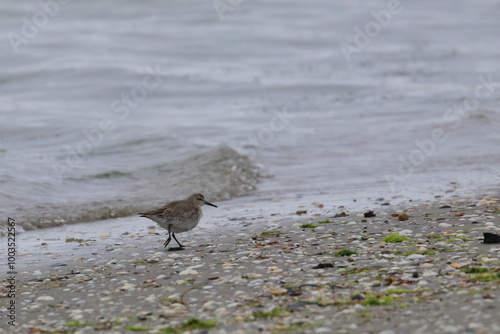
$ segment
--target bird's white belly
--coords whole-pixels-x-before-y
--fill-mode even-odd
[[[152,219],[161,227],[168,230],[170,225],[170,231],[174,233],[179,233],[188,231],[196,227],[201,219],[201,215],[188,219],[180,219],[176,218],[172,219],[163,219],[165,218],[159,219],[160,218]]]

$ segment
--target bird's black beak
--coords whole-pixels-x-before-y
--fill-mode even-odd
[[[212,206],[217,208],[217,206],[207,201],[205,201],[205,204],[208,205]]]

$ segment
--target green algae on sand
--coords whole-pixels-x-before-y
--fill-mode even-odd
[[[390,243],[394,243],[406,241],[407,241],[411,240],[407,238],[395,233],[389,235],[388,236],[384,237],[383,241],[386,242]]]
[[[302,223],[301,228],[315,228],[319,226],[320,225],[309,223],[305,224],[303,224]]]

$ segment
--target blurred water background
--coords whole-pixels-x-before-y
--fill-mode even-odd
[[[354,199],[424,199],[485,189],[498,189],[500,168],[500,3],[496,1],[450,0],[401,1],[397,7],[387,1],[234,1],[224,0],[140,1],[108,0],[70,1],[2,1],[0,5],[0,215],[3,225],[12,216],[26,229],[125,216],[201,190],[211,202],[251,195],[264,201],[273,198],[299,198],[307,204],[319,198],[339,206]]]

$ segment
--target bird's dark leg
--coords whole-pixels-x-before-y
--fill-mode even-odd
[[[180,243],[177,239],[174,232],[173,234],[172,232],[172,235],[175,240],[178,244],[180,248],[184,248],[185,247],[181,244]]]
[[[169,244],[171,240],[170,225],[168,227],[168,236],[169,234],[168,238],[164,244],[164,248],[166,248],[168,244]]]
[[[167,250],[172,251],[176,251],[185,249],[184,248],[184,247],[177,239],[174,233],[172,232],[171,234],[170,228],[171,224],[170,226],[169,224],[168,229],[169,236],[167,240],[164,244],[165,249],[166,247],[170,242],[172,237],[174,238],[177,243],[178,243],[179,247],[172,247]]]

